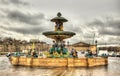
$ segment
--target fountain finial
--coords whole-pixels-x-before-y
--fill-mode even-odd
[[[59,11],[57,14],[57,17],[55,17],[52,19],[50,20],[53,22],[57,22],[58,20],[62,22],[67,22],[68,20],[63,17],[61,17],[62,15]]]
[[[57,14],[58,17],[61,17],[62,15],[59,11]]]

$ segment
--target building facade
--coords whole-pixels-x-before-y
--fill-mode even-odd
[[[96,45],[91,45],[83,42],[80,42],[70,45],[70,47],[68,48],[72,49],[73,48],[77,51],[85,51],[89,50],[93,52],[94,53],[96,53],[97,47]]]
[[[34,49],[38,51],[48,51],[48,50],[50,47],[50,45],[45,42],[37,40],[38,39],[32,39],[28,42],[24,40],[18,40],[10,38],[5,38],[2,40],[0,40],[0,52],[13,52],[20,51],[21,52],[23,50],[28,50],[32,49],[33,44],[34,42]]]

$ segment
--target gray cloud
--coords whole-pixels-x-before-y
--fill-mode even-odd
[[[29,27],[25,28],[21,27],[23,28],[10,28],[8,29],[16,32],[18,33],[27,34],[38,35],[45,29],[38,27]]]
[[[1,3],[6,4],[10,4],[21,5],[21,4],[24,5],[28,5],[28,3],[26,2],[24,2],[20,0],[0,0]]]
[[[93,35],[86,34],[82,37],[89,39],[93,39]]]
[[[98,30],[99,34],[107,35],[111,35],[120,36],[120,30],[119,32],[120,28],[120,19],[115,19],[112,17],[109,18],[111,19],[106,18],[102,20],[98,19],[96,19],[92,22],[88,23],[87,26],[91,28],[95,28],[94,27]],[[104,21],[103,22],[103,20],[104,20]]]
[[[25,23],[32,25],[39,25],[40,24],[40,20],[44,19],[44,14],[41,13],[37,14],[31,14],[28,12],[27,14],[23,13],[20,11],[16,11],[18,10],[14,11],[9,11],[7,17],[8,18],[13,21],[17,21]]]
[[[18,27],[20,28],[16,27],[9,27],[9,28],[2,26],[0,26],[0,28],[1,28],[7,31],[10,31],[23,34],[25,35],[25,34],[38,35],[45,30],[45,29],[39,26],[35,27],[34,26],[30,27],[31,26],[27,27]]]
[[[70,24],[68,21],[68,24],[64,25],[65,30],[72,31],[78,33],[82,33],[81,26],[76,26],[78,25]]]
[[[41,39],[47,41],[46,39],[42,37],[41,33],[44,31],[53,30],[54,28],[54,24],[47,20],[50,19],[54,17],[58,11],[62,12],[63,13],[63,17],[68,18],[69,22],[64,24],[64,30],[67,31],[72,31],[76,33],[77,35],[67,40],[70,40],[70,43],[77,42],[81,41],[89,43],[92,43],[93,39],[93,31],[95,30],[97,34],[104,35],[105,37],[103,41],[101,37],[96,37],[96,39],[99,39],[98,43],[104,43],[106,39],[106,42],[114,43],[118,43],[119,40],[120,42],[120,20],[115,18],[119,17],[111,17],[100,19],[96,19],[91,22],[87,23],[84,22],[86,22],[93,19],[93,17],[97,17],[103,15],[107,16],[107,14],[115,13],[116,14],[118,13],[119,9],[117,8],[119,4],[118,5],[118,0],[108,0],[102,1],[98,0],[94,0],[94,2],[93,2],[86,0],[83,1],[79,0],[75,0],[77,1],[72,0],[68,2],[63,0],[57,0],[59,1],[54,0],[52,1],[46,0],[40,1],[42,0],[31,0],[33,1],[27,0],[0,0],[0,34],[2,34],[4,36],[10,36],[22,39],[23,38],[29,39],[34,37],[36,34],[36,36],[40,35]],[[75,6],[71,6],[71,4],[75,4]],[[45,12],[43,13],[39,13],[40,11]],[[119,38],[114,38],[115,36]],[[48,19],[45,18],[49,17],[48,18]],[[47,16],[44,15],[46,14]],[[50,40],[49,38],[48,41]],[[61,5],[62,3],[62,7]]]
[[[48,28],[44,26],[48,26],[45,24],[47,20],[45,18],[43,13],[37,13],[31,12],[27,11],[29,12],[25,11],[24,12],[21,10],[14,10],[4,9],[0,9],[1,12],[0,13],[2,12],[3,14],[7,14],[3,16],[5,17],[0,18],[0,21],[1,19],[2,23],[0,23],[0,29],[3,29],[5,31],[9,31],[22,34],[27,35],[29,34],[34,35],[40,34],[42,32],[46,29],[48,29]],[[36,25],[38,26],[35,26]]]
[[[120,29],[116,28],[118,29],[112,28],[111,30],[104,28],[100,30],[99,29],[99,33],[105,35],[111,35],[116,36],[120,36]]]

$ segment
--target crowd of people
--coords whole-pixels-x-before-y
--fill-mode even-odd
[[[96,56],[92,53],[93,52],[89,50],[83,51],[76,51],[73,47],[70,52],[70,57],[76,58],[83,57],[91,57]]]
[[[77,58],[78,57],[78,53],[75,49],[71,48],[73,49],[70,51],[70,57]]]

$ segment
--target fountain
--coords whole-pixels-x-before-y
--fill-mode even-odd
[[[99,57],[84,57],[82,58],[70,57],[70,55],[69,55],[65,57],[65,56],[68,52],[67,48],[65,48],[64,39],[70,38],[71,37],[75,35],[75,33],[74,32],[66,31],[63,30],[63,23],[69,21],[63,17],[62,18],[62,14],[60,13],[59,13],[56,15],[58,16],[50,20],[53,22],[55,22],[55,27],[54,31],[51,31],[43,32],[43,36],[44,35],[49,38],[54,39],[53,43],[54,43],[49,52],[47,52],[51,55],[49,56],[48,56],[45,58],[40,58],[39,56],[35,57],[33,55],[31,56],[25,56],[17,55],[13,56],[15,55],[10,56],[10,62],[14,65],[30,66],[48,67],[91,67],[103,65],[107,65],[108,64],[108,60],[107,58]]]
[[[65,43],[64,45],[65,42],[63,40],[71,37],[76,34],[74,32],[64,31],[63,28],[63,23],[69,21],[63,17],[61,17],[62,15],[60,12],[56,15],[58,16],[50,20],[53,22],[55,22],[55,27],[54,31],[51,31],[45,32],[42,34],[46,36],[46,37],[54,39],[56,41],[53,41],[54,45],[53,46],[50,50],[50,54],[56,55],[54,54],[57,53],[57,54],[62,56],[63,54],[67,54],[68,51],[66,47],[65,49]]]

